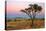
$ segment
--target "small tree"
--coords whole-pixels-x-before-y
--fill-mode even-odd
[[[32,28],[34,24],[33,23],[34,20],[36,15],[38,15],[35,13],[39,12],[37,13],[41,12],[42,8],[42,7],[36,4],[29,4],[30,7],[28,8],[26,8],[23,10],[20,11],[23,12],[27,14],[32,20]]]

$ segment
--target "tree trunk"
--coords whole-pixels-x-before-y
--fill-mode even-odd
[[[37,13],[33,12],[32,24],[32,28],[34,28],[34,21],[36,14]]]
[[[35,16],[33,16],[32,21],[32,28],[34,28],[34,22]]]

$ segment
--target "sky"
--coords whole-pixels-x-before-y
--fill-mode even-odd
[[[22,9],[28,8],[29,6],[29,4],[34,4],[35,3],[39,5],[40,6],[42,6],[42,11],[38,14],[35,16],[38,18],[43,18],[45,15],[45,7],[43,2],[34,2],[30,0],[29,1],[27,0],[22,0],[24,1],[20,0],[7,0],[7,18],[14,18],[18,17],[29,18],[28,15],[27,15],[24,13],[19,11]],[[43,1],[44,0],[42,0],[42,1]]]

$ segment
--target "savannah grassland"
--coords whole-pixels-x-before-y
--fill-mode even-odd
[[[44,28],[44,22],[45,24],[44,19],[34,19],[33,24],[33,28],[32,27],[32,20],[30,19],[24,19],[20,18],[22,19],[17,19],[9,21],[7,21],[7,28],[6,26],[7,30],[15,30],[22,29],[35,29]]]

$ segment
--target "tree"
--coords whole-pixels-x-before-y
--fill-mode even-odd
[[[33,27],[33,22],[35,18],[35,17],[37,14],[37,13],[41,12],[42,8],[42,7],[36,4],[29,4],[30,7],[28,8],[26,8],[23,10],[20,11],[23,12],[27,14],[32,20],[32,25]]]

